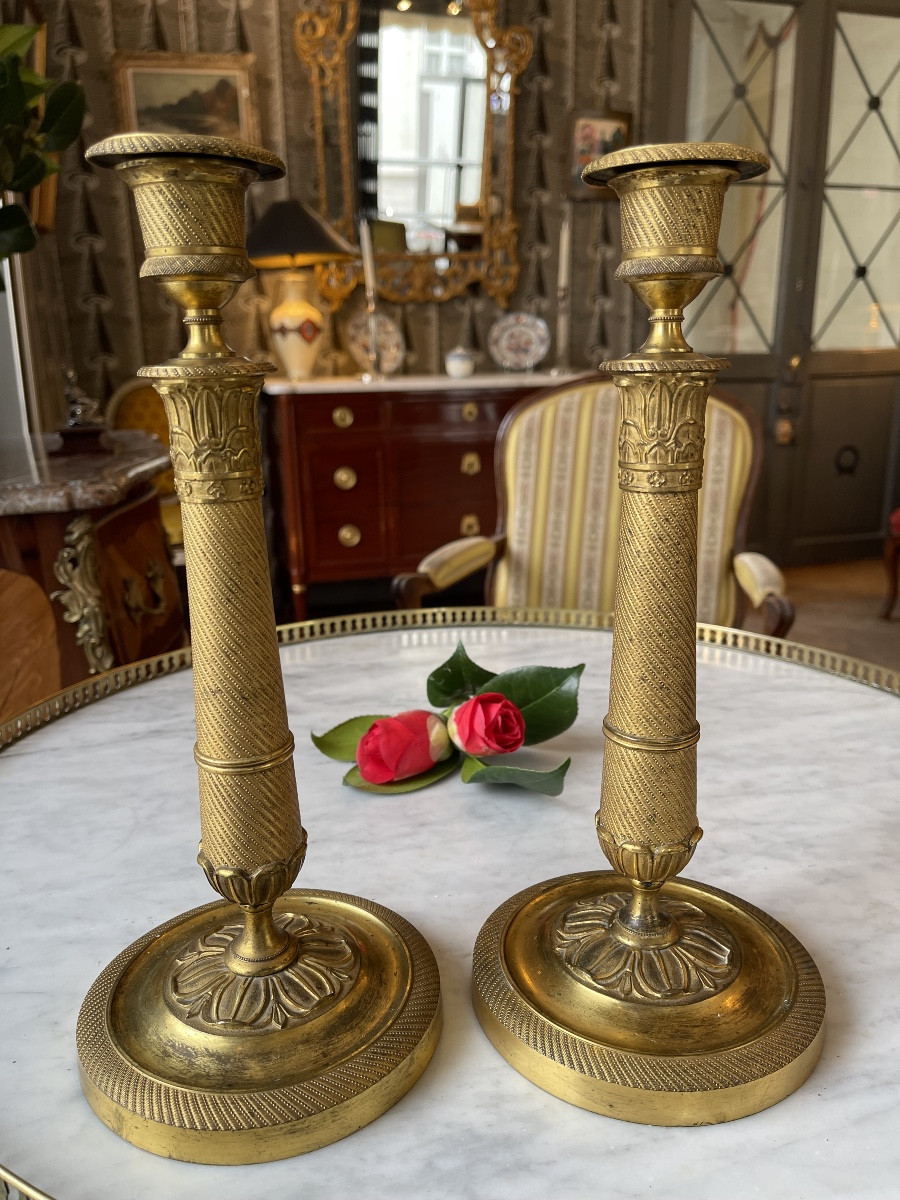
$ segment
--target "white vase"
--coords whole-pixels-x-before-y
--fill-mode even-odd
[[[270,325],[274,348],[280,359],[289,378],[293,380],[303,380],[311,377],[325,328],[325,316],[312,302],[313,280],[312,272],[289,271],[282,276],[281,298],[270,314]]]

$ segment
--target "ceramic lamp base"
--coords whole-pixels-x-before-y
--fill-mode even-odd
[[[238,906],[221,901],[190,911],[153,930],[122,952],[95,981],[82,1006],[77,1032],[82,1088],[96,1115],[125,1140],[162,1156],[206,1164],[246,1164],[285,1158],[327,1145],[370,1123],[402,1097],[423,1072],[435,1049],[441,1024],[439,975],[433,954],[422,936],[403,918],[370,901],[337,893],[294,889],[275,902],[275,919],[295,935],[301,950],[292,966],[266,977],[240,978],[222,969],[222,955],[242,920]]]
[[[631,888],[627,878],[610,872],[563,876],[534,886],[511,898],[491,915],[480,932],[474,952],[474,1000],[479,1021],[497,1050],[515,1069],[543,1089],[582,1108],[631,1122],[671,1126],[711,1124],[736,1119],[772,1106],[798,1088],[812,1071],[821,1052],[825,998],[819,971],[801,944],[775,920],[746,902],[717,889],[679,879],[665,884],[660,897],[675,911],[701,910],[696,925],[709,927],[697,940],[706,944],[705,961],[716,967],[716,928],[737,946],[727,975],[711,995],[703,986],[711,978],[701,970],[697,980],[697,998],[656,999],[649,993],[660,987],[659,956],[647,964],[645,994],[615,995],[635,966],[626,949],[618,959],[603,945],[610,914]]]
[[[285,372],[291,380],[304,380],[312,377],[316,361],[324,336],[326,318],[313,302],[314,278],[311,271],[290,271],[282,276],[280,302],[271,310],[270,323],[273,346],[284,367]]]

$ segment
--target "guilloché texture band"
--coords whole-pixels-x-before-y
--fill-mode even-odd
[[[166,407],[177,493],[181,502],[192,635],[201,834],[198,862],[222,901],[175,918],[130,946],[100,975],[81,1007],[78,1047],[84,1093],[101,1119],[130,1142],[165,1156],[209,1163],[258,1163],[307,1151],[347,1135],[376,1118],[414,1083],[433,1054],[440,1028],[440,990],[436,963],[424,939],[399,916],[366,900],[322,891],[288,891],[302,866],[308,841],[300,816],[276,633],[263,520],[258,396],[268,366],[238,358],[221,338],[222,308],[253,271],[245,252],[244,205],[248,184],[284,174],[281,160],[266,150],[226,139],[133,133],[109,139],[88,151],[93,162],[119,170],[134,194],[147,254],[140,275],[153,278],[183,310],[188,344],[177,358],[139,373],[152,380]]]
[[[701,1124],[734,1119],[772,1105],[802,1084],[819,1057],[824,1014],[824,988],[811,957],[788,931],[749,904],[714,888],[678,880],[702,835],[697,818],[696,622],[698,492],[702,481],[705,414],[709,387],[727,361],[695,353],[682,336],[683,309],[721,269],[716,247],[726,189],[732,182],[759,174],[769,166],[764,154],[722,143],[678,144],[621,149],[586,167],[585,180],[611,186],[621,201],[623,260],[617,271],[650,310],[648,337],[639,350],[606,365],[620,392],[619,485],[622,494],[610,689],[597,836],[615,872],[562,877],[528,889],[501,906],[486,922],[475,945],[474,999],[481,1024],[501,1054],[530,1080],[575,1104],[625,1120],[657,1124]]]

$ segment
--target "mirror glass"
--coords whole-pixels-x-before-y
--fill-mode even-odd
[[[423,13],[419,5],[401,12],[395,6],[380,11],[378,38],[377,217],[405,225],[407,249],[419,252],[443,252],[446,233],[480,213],[486,94],[487,55],[475,33],[471,17],[461,11],[457,16]]]

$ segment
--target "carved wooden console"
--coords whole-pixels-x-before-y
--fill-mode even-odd
[[[155,437],[135,431],[106,432],[104,447],[91,452],[53,453],[53,445],[38,445],[31,465],[13,458],[0,446],[0,566],[35,579],[52,601],[63,688],[93,673],[184,645],[185,633],[177,581],[168,558],[153,477],[170,464],[167,452]]]

